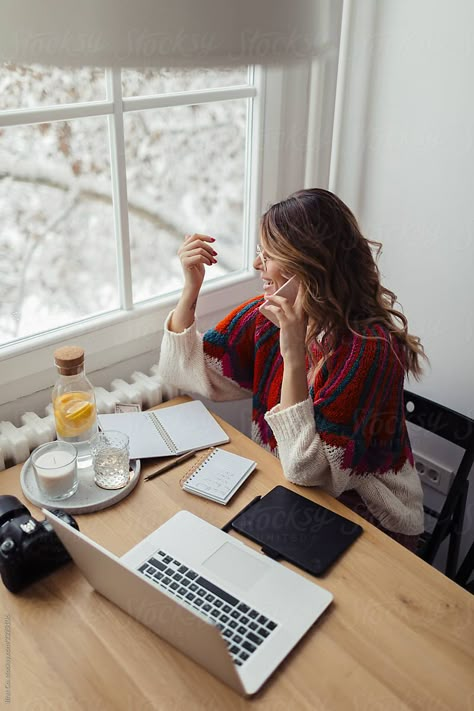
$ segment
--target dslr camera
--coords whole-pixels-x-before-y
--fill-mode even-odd
[[[18,592],[39,578],[43,577],[70,560],[69,555],[47,520],[37,521],[32,517],[29,511],[16,497],[3,494],[0,498],[0,572],[4,585],[13,593]],[[51,511],[66,523],[79,530],[78,526],[73,517],[61,510]]]

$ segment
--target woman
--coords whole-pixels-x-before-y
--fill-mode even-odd
[[[195,326],[194,313],[206,266],[216,263],[215,239],[204,235],[187,236],[179,252],[186,281],[177,308],[168,316],[161,352],[160,373],[166,381],[218,401],[253,396],[252,439],[279,456],[286,478],[297,485],[320,486],[413,551],[423,527],[422,490],[414,465],[404,417],[403,390],[405,374],[421,375],[420,359],[425,356],[419,338],[408,334],[406,316],[394,309],[395,295],[382,286],[372,250],[378,255],[381,245],[364,239],[351,212],[339,198],[324,189],[301,190],[268,210],[261,219],[260,246],[253,266],[261,273],[264,294],[239,306],[215,327],[201,336]],[[299,285],[295,302],[275,293],[293,274]],[[259,311],[265,299],[278,327]]]

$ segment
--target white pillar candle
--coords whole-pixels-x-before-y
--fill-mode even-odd
[[[69,452],[58,450],[51,450],[41,454],[35,459],[34,464],[37,474],[38,484],[43,493],[50,498],[59,498],[66,494],[73,489],[76,481],[76,459],[72,458]]]

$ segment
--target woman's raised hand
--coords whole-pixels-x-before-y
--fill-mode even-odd
[[[200,234],[195,234],[191,235],[186,235],[183,243],[177,252],[180,259],[185,279],[185,287],[192,288],[198,294],[204,278],[205,266],[211,266],[217,262],[216,258],[217,252],[213,249],[212,244],[216,240],[212,237]]]
[[[217,262],[216,258],[217,252],[213,249],[212,244],[215,240],[210,236],[198,234],[186,235],[183,243],[178,251],[185,279],[184,287],[177,305],[168,324],[168,328],[174,332],[182,332],[194,323],[197,301],[204,277],[206,266],[211,266]]]
[[[300,283],[296,299],[292,305],[287,299],[277,296],[270,297],[278,308],[278,315],[280,326],[280,351],[283,359],[284,365],[280,402],[281,408],[286,408],[306,400],[308,396],[308,389],[306,367],[306,355],[305,344],[308,319],[302,305],[304,288]]]
[[[276,294],[268,297],[267,298],[279,322],[280,330],[280,351],[285,363],[299,363],[304,365],[305,359],[305,342],[307,325],[308,319],[303,309],[302,302],[304,287],[299,283],[298,293],[294,302]]]

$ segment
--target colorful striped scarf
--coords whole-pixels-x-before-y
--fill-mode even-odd
[[[374,325],[365,329],[362,337],[349,333],[308,385],[309,394],[313,402],[316,431],[329,448],[344,449],[342,466],[355,474],[382,474],[388,471],[398,472],[407,461],[414,464],[405,422],[403,400],[404,374],[402,365],[403,355],[397,339],[383,325]],[[253,393],[252,419],[258,434],[258,442],[276,453],[277,444],[271,429],[264,418],[265,414],[279,403],[283,373],[283,362],[279,346],[279,329],[257,310],[264,297],[257,297],[246,302],[234,310],[215,327],[204,334],[203,339],[205,357],[208,364]],[[309,362],[305,365],[309,374]]]

